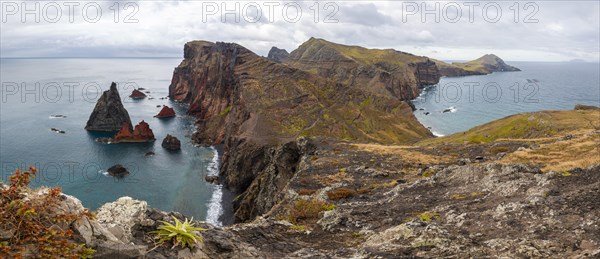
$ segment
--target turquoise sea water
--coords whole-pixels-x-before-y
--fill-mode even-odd
[[[588,63],[566,62],[559,63],[533,62],[508,62],[509,64],[521,68],[521,72],[498,72],[481,76],[471,76],[451,78],[445,77],[440,80],[439,84],[425,88],[420,97],[413,101],[417,109],[415,115],[423,125],[431,127],[432,132],[437,135],[447,135],[464,131],[476,126],[517,113],[545,110],[572,110],[576,104],[600,105],[600,63]]]
[[[2,179],[5,183],[15,168],[27,168],[32,164],[41,170],[33,185],[56,186],[62,187],[65,193],[79,197],[87,208],[96,209],[104,203],[113,201],[122,196],[128,196],[147,201],[150,206],[169,211],[174,210],[199,219],[205,219],[218,224],[229,221],[226,216],[229,202],[223,202],[224,191],[220,186],[210,185],[204,181],[204,175],[218,173],[218,157],[216,148],[193,147],[188,136],[194,131],[193,120],[185,115],[186,105],[159,98],[167,96],[173,70],[181,60],[180,58],[167,59],[1,59],[2,97],[0,108],[0,156]],[[112,81],[117,82],[123,102],[134,124],[144,120],[148,122],[157,140],[153,143],[100,144],[95,142],[95,138],[110,135],[87,132],[84,127],[102,91],[107,90]],[[182,141],[182,150],[176,153],[168,152],[161,147],[162,140],[168,133],[175,136]],[[111,166],[118,163],[123,164],[132,172],[129,176],[119,179],[108,176],[104,173]],[[168,105],[174,108],[178,114],[176,118],[161,120],[152,117],[161,109],[158,105]],[[137,101],[127,97],[135,87],[144,87],[151,98]],[[66,134],[54,133],[50,128],[64,130]],[[54,118],[50,115],[63,115],[67,118]],[[149,151],[155,152],[154,156],[144,156]]]

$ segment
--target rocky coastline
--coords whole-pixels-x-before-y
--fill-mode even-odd
[[[372,50],[312,38],[278,61],[256,55],[242,46],[232,43],[195,41],[185,44],[183,61],[174,71],[168,95],[174,100],[189,103],[188,113],[196,118],[197,131],[191,138],[195,144],[224,146],[219,176],[204,178],[211,182],[220,182],[236,195],[233,201],[235,224],[219,227],[200,221],[193,222],[206,230],[200,233],[205,240],[193,248],[157,246],[152,234],[163,221],[186,220],[186,216],[176,212],[165,212],[149,207],[146,202],[124,197],[98,208],[95,218],[72,222],[75,239],[95,249],[97,258],[444,258],[448,257],[569,258],[594,258],[600,256],[599,218],[600,214],[600,158],[592,156],[599,151],[600,127],[590,119],[600,117],[600,110],[585,105],[570,111],[547,111],[515,115],[446,137],[436,138],[414,118],[409,101],[418,95],[422,86],[437,83],[440,77],[484,72],[394,50]],[[82,210],[84,206],[74,197],[64,195],[65,209]],[[175,147],[179,141],[168,136],[162,141],[165,148]],[[507,71],[507,67],[483,66],[491,70]],[[132,126],[122,123],[123,137]]]

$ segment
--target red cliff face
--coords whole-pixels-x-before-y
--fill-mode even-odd
[[[121,129],[114,137],[115,142],[150,142],[156,140],[153,133],[149,126],[145,121],[142,121],[137,125],[135,127],[132,133],[128,125],[124,124]]]
[[[136,89],[134,90],[133,90],[131,95],[128,97],[135,99],[142,99],[146,97],[146,96],[147,95],[142,92]]]
[[[176,115],[176,114],[173,108],[169,107],[165,105],[158,114],[153,117],[160,118],[164,118],[175,117]]]

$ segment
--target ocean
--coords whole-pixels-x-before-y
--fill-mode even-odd
[[[421,94],[413,103],[417,109],[414,113],[420,122],[431,130],[436,136],[442,136],[464,131],[479,125],[517,113],[547,110],[572,110],[576,104],[600,105],[600,63],[568,62],[506,62],[519,68],[521,72],[496,72],[488,75],[457,77],[443,77],[438,84],[424,88]]]
[[[192,144],[189,137],[194,131],[193,119],[185,115],[188,106],[165,99],[173,71],[182,58],[138,59],[117,59],[1,59],[2,100],[0,106],[0,155],[2,181],[6,182],[16,168],[25,169],[32,165],[39,169],[38,176],[33,182],[33,186],[61,187],[64,193],[78,197],[86,207],[94,210],[103,204],[124,196],[147,201],[150,206],[167,211],[179,211],[189,216],[219,225],[232,223],[230,194],[220,186],[208,184],[204,179],[205,175],[218,175],[219,151],[214,147],[197,147]],[[110,85],[113,81],[117,83],[121,97],[134,125],[143,120],[149,124],[157,140],[152,143],[137,143],[103,144],[95,142],[95,138],[111,136],[110,134],[89,132],[83,129],[98,98]],[[181,152],[168,152],[160,146],[167,133],[176,136],[182,143]],[[128,176],[120,179],[108,176],[105,170],[118,163],[126,166],[130,172]],[[160,111],[162,105],[173,106],[178,116],[170,119],[159,119],[152,117]],[[149,98],[134,101],[128,97],[132,90],[139,87],[145,88]],[[64,134],[53,132],[51,128],[63,130]],[[146,156],[146,152],[154,152],[155,155]]]

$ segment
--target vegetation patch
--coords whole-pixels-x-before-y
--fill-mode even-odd
[[[93,219],[94,215],[86,209],[80,213],[71,213],[67,211],[57,211],[62,199],[61,188],[50,188],[44,193],[33,193],[29,185],[38,170],[30,166],[29,171],[16,171],[10,178],[10,185],[6,188],[0,189],[0,231],[9,233],[7,238],[0,242],[0,258],[21,258],[25,255],[32,258],[91,258],[95,250],[87,247],[83,244],[73,242],[73,232],[68,226],[72,223],[85,217]]]
[[[441,216],[436,212],[427,211],[417,215],[417,217],[418,219],[423,222],[428,222],[433,220],[437,220],[441,219]]]
[[[219,113],[219,116],[223,117],[224,116],[225,116],[231,111],[232,107],[230,104],[229,106],[227,106],[224,110]]]
[[[319,218],[319,213],[322,211],[327,211],[336,208],[330,206],[332,205],[317,199],[305,200],[307,199],[299,199],[290,206],[288,210],[287,221],[295,225],[302,222],[310,222],[315,220]]]
[[[207,229],[199,227],[194,227],[193,219],[188,221],[186,218],[184,222],[179,221],[177,218],[173,217],[175,225],[165,221],[161,221],[162,225],[158,227],[156,231],[152,231],[151,233],[156,234],[155,238],[159,240],[159,245],[167,242],[171,242],[173,244],[172,249],[178,245],[179,245],[183,248],[187,247],[192,248],[198,243],[203,241],[202,236],[192,233],[195,231],[203,231]]]
[[[356,191],[346,188],[337,188],[337,189],[327,192],[327,195],[330,200],[334,201],[348,198],[352,197],[356,195]]]

